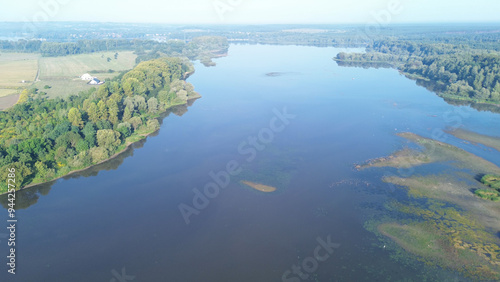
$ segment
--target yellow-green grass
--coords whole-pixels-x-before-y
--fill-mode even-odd
[[[80,79],[74,79],[54,78],[52,79],[44,80],[36,82],[33,86],[40,90],[38,92],[46,92],[48,97],[51,98],[60,97],[64,97],[68,96],[72,94],[77,94],[81,91],[88,91],[90,88],[97,87],[96,85],[89,85],[87,81],[83,81]],[[52,88],[48,89],[44,89],[44,85],[48,85]]]
[[[39,54],[33,53],[7,53],[3,52],[1,53],[0,54],[0,63],[11,62],[16,61],[33,60],[37,60],[40,56]]]
[[[498,260],[496,256],[499,250],[498,245],[494,244],[495,239],[482,234],[474,237],[473,230],[468,231],[469,226],[455,224],[453,229],[446,225],[452,220],[445,215],[445,218],[436,219],[424,222],[414,222],[404,225],[393,222],[380,224],[378,227],[379,232],[395,241],[398,245],[407,251],[416,255],[427,264],[436,265],[452,269],[458,271],[471,278],[481,280],[496,280],[500,278]],[[482,240],[479,242],[469,242],[469,236],[471,239]],[[445,227],[444,231],[441,227]]]
[[[493,148],[500,152],[500,137],[491,136],[480,134],[466,130],[460,129],[459,129],[452,131],[447,132],[458,138],[469,141],[470,142],[482,144],[488,147],[489,147]]]
[[[382,157],[374,159],[368,161],[364,164],[355,166],[359,170],[371,167],[387,167],[404,168],[408,168],[424,164],[431,162],[431,159],[423,153],[417,151],[407,148],[398,151],[387,157]]]
[[[404,149],[388,157],[378,158],[358,168],[371,167],[392,167],[401,168],[414,167],[429,163],[446,162],[459,170],[439,175],[412,176],[405,178],[393,176],[383,178],[385,182],[407,187],[409,195],[413,198],[425,199],[429,205],[409,204],[394,201],[391,208],[421,219],[404,225],[399,222],[384,223],[378,226],[378,231],[393,240],[405,250],[418,256],[425,262],[460,271],[472,278],[477,279],[496,280],[500,279],[500,241],[496,236],[496,230],[500,230],[500,206],[498,202],[488,201],[480,198],[471,193],[475,189],[484,187],[476,178],[479,173],[499,174],[500,168],[494,164],[473,154],[449,144],[422,137],[412,133],[402,133],[397,135],[421,146],[421,150]],[[450,204],[457,206],[461,209],[452,208]]]
[[[455,204],[466,210],[479,222],[486,227],[496,230],[500,230],[500,221],[496,220],[500,217],[500,203],[482,199],[475,195],[472,190],[479,188],[486,188],[479,183],[473,186],[473,176],[469,176],[469,181],[461,181],[456,178],[467,178],[467,175],[456,174],[442,175],[412,176],[407,178],[395,177],[385,177],[383,180],[388,183],[406,187],[410,196],[414,198],[426,198],[437,199]]]
[[[361,166],[356,166],[360,169],[371,167],[386,167],[405,168],[417,166],[428,163],[448,161],[453,161],[454,165],[460,168],[467,168],[477,173],[489,173],[500,174],[500,168],[494,164],[480,157],[452,145],[431,139],[419,136],[413,133],[400,133],[399,136],[404,138],[411,142],[416,143],[422,146],[423,150],[421,151],[410,149],[404,149],[395,153],[391,156],[371,160]]]
[[[500,190],[500,175],[495,175],[489,174],[491,175],[484,175],[481,180],[481,181],[483,184],[492,188]]]
[[[36,59],[26,59],[28,60],[10,61],[0,62],[0,89],[10,89],[18,87],[23,87],[27,85],[21,81],[26,81],[31,82],[35,79],[37,72],[38,64]]]
[[[15,89],[1,89],[0,87],[0,97],[3,97],[19,93],[20,91],[21,90]]]
[[[120,51],[116,60],[114,57],[115,52],[103,52],[88,54],[73,55],[60,57],[42,57],[40,60],[40,79],[43,80],[58,78],[77,78],[83,74],[88,73],[99,78],[108,78],[113,76],[113,74],[105,73],[92,73],[93,70],[102,71],[106,71],[110,69],[116,72],[132,69],[135,65],[136,55],[129,51]],[[107,58],[111,58],[110,62],[107,61]]]
[[[0,97],[3,97],[19,93],[24,88],[30,86],[35,79],[38,69],[38,59],[39,55],[28,53],[0,53]],[[21,82],[25,80],[25,83]]]
[[[40,58],[40,70],[39,81],[34,86],[42,92],[46,92],[49,98],[62,97],[77,94],[81,91],[86,91],[95,86],[86,84],[89,81],[82,81],[79,77],[85,73],[89,73],[101,80],[109,79],[117,75],[122,71],[132,69],[135,65],[136,55],[129,51],[118,52],[118,59],[114,59],[115,52],[104,52],[57,57],[44,57]],[[51,86],[51,89],[44,89],[45,85]],[[109,63],[106,58],[111,58]],[[111,69],[113,72],[107,72]]]

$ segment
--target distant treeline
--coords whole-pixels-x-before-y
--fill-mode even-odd
[[[146,48],[151,48],[159,43],[158,42],[142,40],[80,40],[76,42],[66,42],[62,43],[37,40],[22,40],[15,41],[1,40],[0,43],[0,50],[6,51],[21,52],[40,53],[44,56],[62,56],[96,52],[105,51],[134,50],[139,47]]]
[[[186,43],[182,41],[174,40],[168,41],[164,43],[160,43],[153,46],[140,46],[134,50],[138,56],[136,60],[137,63],[166,56],[179,56],[186,57],[193,60],[198,59],[202,61],[205,65],[213,65],[210,59],[227,53],[229,47],[229,43],[225,37],[215,36],[202,36],[193,38],[190,42]]]
[[[494,51],[470,48],[469,46],[438,43],[432,44],[407,41],[383,40],[385,41],[376,41],[368,46],[366,53],[339,53],[335,59],[343,65],[352,65],[357,63],[366,66],[372,63],[390,65],[398,69],[409,77],[419,79],[426,79],[444,85],[443,90],[437,93],[444,97],[480,102],[487,102],[500,103],[500,55]]]
[[[40,53],[44,56],[62,56],[107,51],[132,50],[137,52],[140,55],[144,55],[146,50],[153,54],[159,52],[169,55],[176,53],[188,57],[198,56],[203,52],[227,50],[229,46],[226,38],[215,36],[203,36],[194,38],[188,43],[178,40],[172,40],[165,42],[161,42],[150,40],[127,40],[121,39],[81,40],[74,42],[52,42],[37,40],[20,40],[16,41],[0,40],[0,51]]]

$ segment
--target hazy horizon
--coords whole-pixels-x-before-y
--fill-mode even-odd
[[[405,0],[372,1],[368,0],[342,1],[317,0],[308,2],[296,0],[276,0],[272,1],[258,0],[247,1],[243,0],[195,0],[180,2],[152,0],[135,1],[127,0],[89,0],[80,2],[73,0],[28,0],[4,3],[0,14],[0,22],[83,22],[161,24],[183,25],[188,24],[213,24],[250,25],[272,24],[305,25],[328,24],[366,24],[372,22],[381,22],[385,24],[458,24],[463,23],[492,24],[500,22],[500,17],[497,12],[500,8],[500,3],[488,0],[478,0],[473,3],[459,3],[449,0],[434,1],[430,0],[422,0],[417,3]]]

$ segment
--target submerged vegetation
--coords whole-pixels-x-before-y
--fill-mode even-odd
[[[385,167],[408,168],[429,163],[452,161],[454,166],[461,168],[467,168],[477,173],[496,173],[500,174],[500,168],[494,164],[484,159],[462,149],[443,142],[419,136],[413,133],[406,132],[397,134],[402,137],[413,143],[420,145],[423,150],[410,149],[408,148],[401,150],[388,157],[384,157],[368,161],[366,164],[357,166],[358,169],[373,167]]]
[[[500,279],[500,247],[498,243],[498,238],[488,232],[469,215],[465,211],[450,207],[443,201],[428,200],[424,205],[413,204],[405,204],[394,202],[390,207],[407,215],[414,220],[407,220],[401,223],[393,222],[382,223],[378,225],[378,231],[393,240],[404,249],[418,256],[424,263],[454,269],[471,278],[494,280]]]
[[[452,131],[448,131],[448,133],[458,138],[474,143],[478,143],[483,145],[494,149],[498,151],[500,151],[500,137],[489,136],[461,129],[457,129]]]
[[[31,184],[45,182],[104,161],[121,151],[131,143],[141,139],[159,128],[158,115],[171,106],[184,104],[190,99],[199,97],[191,84],[183,80],[195,70],[188,61],[178,58],[161,58],[154,60],[140,63],[132,70],[113,81],[108,81],[97,89],[92,89],[77,96],[70,96],[65,99],[48,99],[27,91],[23,92],[17,105],[0,114],[0,189],[0,194],[7,191],[6,182],[8,168],[16,168],[16,189]]]
[[[405,148],[389,157],[377,158],[357,167],[363,169],[371,167],[392,167],[402,169],[411,169],[411,175],[404,177],[394,175],[383,177],[384,182],[406,188],[410,197],[405,201],[393,201],[386,207],[390,210],[407,216],[390,217],[383,220],[373,220],[371,231],[393,240],[398,246],[411,253],[427,264],[448,268],[458,271],[471,278],[482,280],[500,280],[500,239],[494,234],[500,227],[500,207],[497,202],[499,194],[496,189],[471,189],[479,184],[475,175],[487,173],[481,180],[483,184],[493,188],[498,186],[500,168],[492,163],[457,147],[438,141],[422,137],[412,133],[397,134],[413,143],[420,145],[421,150]],[[417,175],[418,167],[434,165],[436,162],[456,169],[441,175]],[[485,201],[474,196],[480,196],[494,201]]]

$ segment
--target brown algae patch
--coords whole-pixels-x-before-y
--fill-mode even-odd
[[[246,185],[254,189],[259,191],[268,193],[273,192],[277,189],[274,187],[258,183],[247,181],[240,181],[241,183]]]
[[[455,130],[446,132],[448,133],[460,139],[461,139],[474,143],[478,143],[483,145],[498,150],[496,151],[500,151],[500,137],[497,137],[485,135],[480,134],[466,130],[461,129],[457,129]]]

